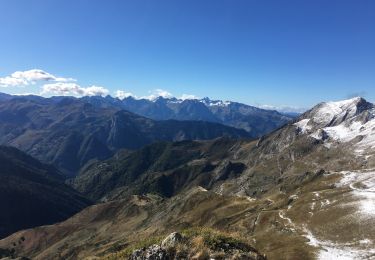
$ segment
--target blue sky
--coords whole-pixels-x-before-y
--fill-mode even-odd
[[[118,89],[140,96],[150,95],[156,89],[162,89],[175,95],[192,94],[196,96],[237,101],[257,105],[263,104],[308,107],[324,100],[337,100],[360,94],[371,101],[375,101],[375,1],[367,0],[264,1],[246,0],[136,0],[132,1],[58,0],[0,0],[0,78],[4,79],[16,71],[40,69],[56,77],[72,78],[76,80],[68,83],[84,90],[79,93],[90,93],[90,86],[100,86],[113,96]],[[31,80],[29,84],[5,86],[0,84],[0,91],[10,93],[40,93],[45,82]],[[68,82],[54,79],[51,84]]]

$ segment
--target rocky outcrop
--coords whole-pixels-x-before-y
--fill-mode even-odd
[[[170,253],[166,251],[167,250],[163,248],[159,245],[153,245],[149,247],[136,250],[133,252],[129,259],[132,260],[168,260],[173,259]]]
[[[232,240],[228,239],[228,241],[219,239],[213,243],[209,243],[206,245],[200,244],[199,247],[196,243],[200,236],[188,239],[190,238],[185,237],[179,233],[173,232],[162,241],[160,245],[155,244],[148,247],[135,250],[129,257],[130,260],[163,260],[186,259],[206,260],[210,259],[217,260],[266,260],[265,256],[260,254],[252,247],[244,243],[238,242],[234,243]]]

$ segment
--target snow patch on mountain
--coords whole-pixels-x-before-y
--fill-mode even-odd
[[[225,107],[229,106],[232,102],[230,101],[216,100],[212,100],[208,97],[200,99],[193,95],[188,95],[184,94],[179,98],[173,97],[169,92],[163,93],[159,89],[157,93],[149,96],[141,97],[139,98],[135,96],[130,93],[125,93],[125,97],[131,97],[137,100],[141,99],[145,99],[154,102],[156,102],[161,99],[164,99],[167,103],[176,104],[182,103],[187,100],[195,101],[200,102],[209,107],[216,106]],[[163,95],[159,94],[162,93]],[[119,97],[119,95],[116,96]]]
[[[311,126],[308,125],[308,124],[310,121],[310,119],[304,119],[300,120],[301,121],[295,123],[294,125],[298,127],[302,133],[307,133],[310,129],[311,131]]]
[[[362,240],[352,244],[342,244],[334,243],[330,241],[321,240],[314,236],[311,231],[306,228],[304,229],[305,235],[304,235],[309,241],[309,245],[316,247],[320,249],[317,255],[317,259],[322,260],[338,259],[343,260],[369,259],[375,253],[375,249],[371,249],[372,241],[368,240],[369,239]],[[362,248],[358,248],[357,244],[361,245]]]
[[[207,106],[216,106],[225,107],[230,105],[231,103],[230,101],[214,100],[212,100],[206,97],[207,98],[205,98],[198,100],[200,102],[206,105]]]
[[[347,171],[341,172],[342,176],[341,181],[336,185],[339,187],[348,187],[352,190],[351,193],[357,198],[356,203],[357,208],[358,206],[358,211],[359,217],[364,218],[375,218],[375,171]]]
[[[341,176],[340,180],[336,183],[336,187],[345,189],[349,188],[349,195],[350,201],[347,206],[356,208],[356,212],[352,217],[362,223],[372,223],[375,217],[375,169],[367,169],[369,170],[353,171],[346,171],[338,172]],[[361,237],[361,239],[354,239],[345,243],[335,241],[325,240],[318,236],[318,237],[304,225],[303,230],[304,236],[309,240],[308,244],[318,249],[317,255],[317,259],[325,260],[328,259],[346,259],[350,260],[359,259],[372,259],[375,253],[374,240],[367,237]]]
[[[358,137],[361,137],[361,140],[356,145],[357,147],[363,149],[356,149],[357,153],[362,153],[365,149],[369,148],[371,149],[375,148],[375,119],[373,119],[364,124],[357,121],[347,125],[343,123],[337,126],[331,127],[327,127],[323,129],[328,135],[332,139],[336,141],[343,142],[349,142]]]

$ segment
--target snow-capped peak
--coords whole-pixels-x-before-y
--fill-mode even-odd
[[[176,98],[174,97],[170,98],[158,97],[158,98],[151,100],[151,101],[155,102],[159,100],[164,100],[168,103],[181,103],[185,101],[193,101],[203,103],[205,106],[209,107],[216,106],[225,107],[231,104],[233,102],[228,101],[216,100],[212,100],[207,97],[201,99],[195,98],[190,98],[186,99]]]
[[[228,101],[216,100],[212,100],[207,97],[204,98],[200,100],[198,100],[207,106],[219,106],[223,107],[227,106],[232,102]]]
[[[312,110],[313,115],[312,120],[317,123],[322,124],[332,124],[332,123],[344,120],[347,118],[350,118],[356,115],[359,111],[361,104],[368,102],[360,97],[356,97],[351,99],[340,101],[332,102],[328,102],[322,103]]]
[[[356,150],[361,152],[369,148],[375,148],[375,106],[364,99],[360,97],[350,99],[341,101],[321,103],[308,112],[304,114],[300,121],[299,121],[294,124],[302,134],[307,134],[316,139],[325,141],[329,143],[333,141],[341,143],[351,142],[353,139],[358,140],[356,143]]]

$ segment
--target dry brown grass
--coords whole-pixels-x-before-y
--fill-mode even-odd
[[[208,249],[204,249],[200,251],[190,258],[193,260],[206,260],[210,259],[210,257],[209,250]]]

